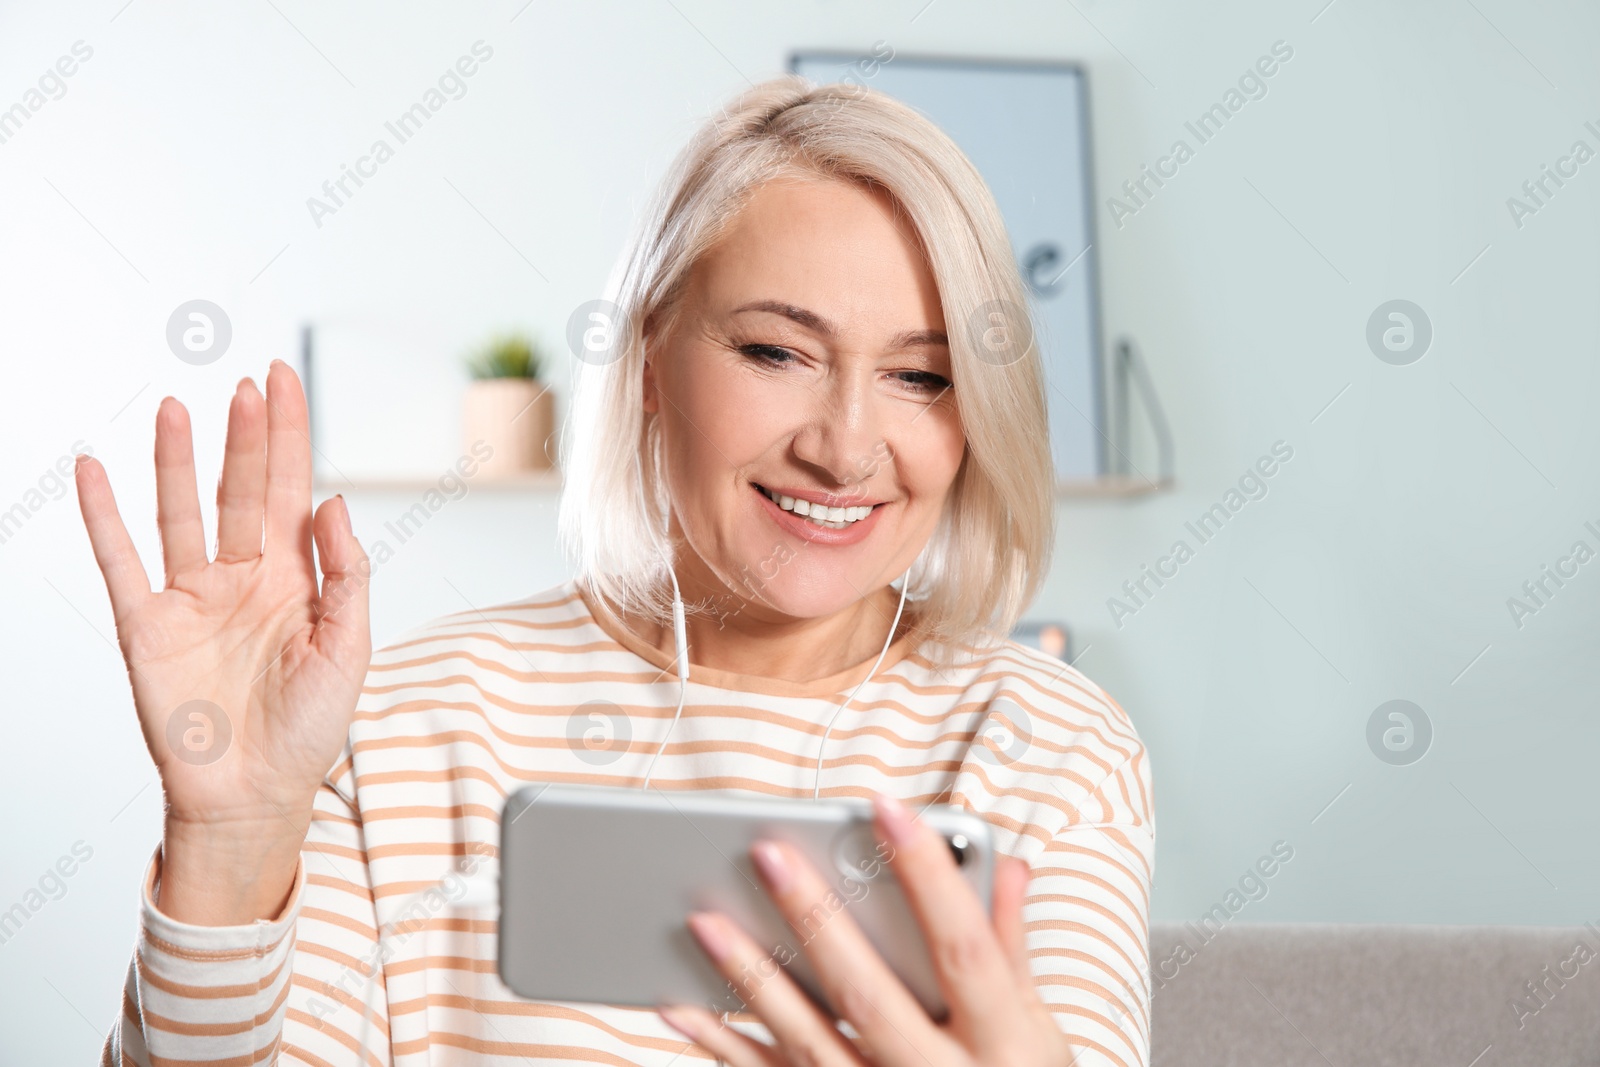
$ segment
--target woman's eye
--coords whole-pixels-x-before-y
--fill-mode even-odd
[[[904,371],[895,376],[919,392],[941,393],[951,388],[951,382],[947,379],[934,373],[922,371]]]
[[[928,371],[907,370],[893,373],[893,378],[917,393],[937,397],[950,389],[952,384],[947,378]],[[761,343],[747,343],[736,346],[736,350],[755,361],[769,366],[790,365],[798,362],[798,357],[792,350],[776,345]]]
[[[751,343],[738,346],[740,352],[759,361],[775,364],[789,363],[794,361],[794,356],[792,352],[779,346],[757,343]]]

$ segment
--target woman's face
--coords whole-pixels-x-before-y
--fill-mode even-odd
[[[883,587],[910,567],[934,530],[964,454],[964,438],[950,386],[951,369],[940,298],[909,221],[898,218],[888,196],[856,184],[824,179],[782,179],[758,186],[724,237],[690,272],[671,332],[650,338],[644,381],[645,409],[660,416],[676,529],[690,549],[678,570],[729,610],[770,620],[829,616]]]

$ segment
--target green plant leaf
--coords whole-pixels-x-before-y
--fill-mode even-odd
[[[525,335],[514,333],[499,336],[487,343],[467,360],[467,369],[474,379],[516,378],[538,379],[544,365],[544,356],[539,347]]]

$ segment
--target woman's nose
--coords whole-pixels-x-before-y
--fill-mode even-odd
[[[887,456],[887,432],[882,407],[873,391],[870,376],[833,376],[826,387],[819,387],[808,400],[808,409],[802,413],[803,423],[794,438],[793,448],[797,459],[818,469],[836,485],[846,486],[867,480]]]

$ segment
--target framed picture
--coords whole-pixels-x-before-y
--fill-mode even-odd
[[[1108,472],[1087,75],[1081,66],[1068,62],[1034,62],[910,56],[881,42],[868,52],[798,51],[791,56],[790,69],[820,83],[845,82],[883,91],[918,109],[949,134],[980,171],[998,203],[1031,298],[1039,344],[1047,378],[1051,445],[1058,479],[1063,482],[1093,481]]]

